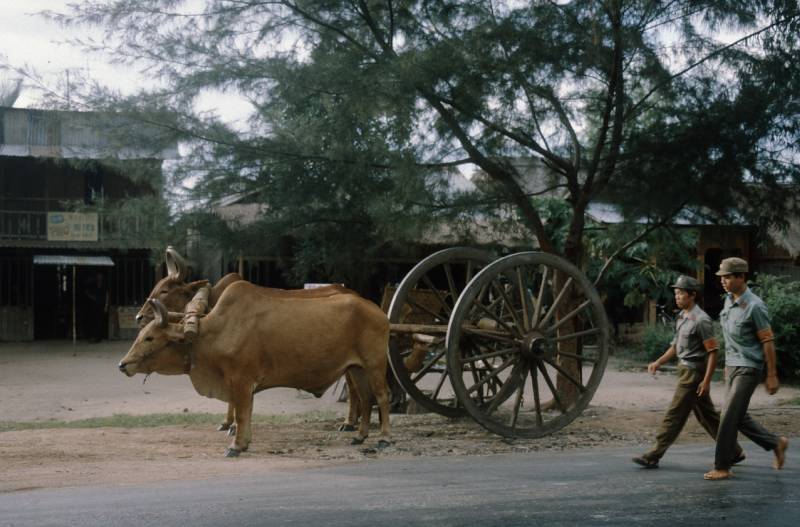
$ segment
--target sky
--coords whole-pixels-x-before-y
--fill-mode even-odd
[[[64,28],[36,14],[42,11],[66,12],[69,4],[81,0],[0,0],[0,67],[4,64],[20,70],[35,71],[49,87],[64,86],[68,77],[75,78],[81,76],[91,78],[109,87],[117,89],[124,93],[141,86],[146,86],[153,81],[131,69],[109,64],[102,55],[89,54],[69,43],[70,39],[88,36],[100,41],[103,34],[95,28]],[[237,128],[246,129],[245,121],[252,108],[248,102],[231,94],[207,93],[199,100],[197,106],[199,110],[215,112],[225,121]],[[14,106],[33,108],[40,107],[38,90],[32,88],[32,79],[24,79],[26,85]],[[0,82],[10,81],[20,75],[0,69]],[[730,42],[739,35],[716,31],[716,35],[724,42]],[[666,42],[673,37],[665,35]]]
[[[67,41],[71,39],[88,35],[99,40],[102,35],[96,28],[64,28],[37,15],[41,11],[67,12],[67,5],[80,0],[0,0],[0,63],[17,69],[34,70],[49,86],[64,85],[68,76],[86,76],[96,80],[107,86],[126,92],[137,86],[143,86],[152,81],[134,70],[109,64],[101,55],[87,53]],[[250,109],[249,103],[232,98],[229,93],[223,97],[218,94],[209,94],[199,102],[200,110],[215,110],[228,123],[242,122]],[[31,87],[31,79],[22,79],[28,86],[24,88],[14,107],[37,108],[39,93]],[[9,81],[20,76],[15,73],[0,70],[0,80]]]
[[[87,73],[105,83],[122,86],[137,80],[137,76],[132,72],[112,67],[98,57],[87,55],[65,42],[81,31],[65,29],[40,17],[35,14],[44,10],[63,11],[69,2],[61,0],[0,0],[0,60],[15,68],[35,70],[49,84],[54,85],[72,75]],[[35,107],[38,94],[29,87],[24,89],[15,106],[20,107]],[[17,77],[16,73],[2,72],[0,76],[5,80]],[[24,80],[29,86],[32,81]]]

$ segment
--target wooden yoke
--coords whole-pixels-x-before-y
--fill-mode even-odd
[[[210,286],[203,286],[197,292],[191,301],[187,304],[183,324],[184,330],[184,334],[189,340],[193,340],[199,334],[199,324],[198,319],[205,315],[208,310],[208,303],[211,290]]]

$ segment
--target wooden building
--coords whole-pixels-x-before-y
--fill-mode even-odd
[[[110,304],[104,334],[111,337],[129,334],[133,314],[149,292],[156,276],[150,257],[155,218],[122,212],[113,205],[123,199],[150,196],[157,200],[162,188],[161,166],[163,159],[177,155],[174,144],[164,148],[120,146],[118,142],[125,135],[114,131],[136,129],[138,133],[148,133],[141,126],[135,127],[116,116],[105,114],[9,108],[0,107],[0,340],[83,338],[88,333],[85,312],[87,288],[100,274],[108,288]]]

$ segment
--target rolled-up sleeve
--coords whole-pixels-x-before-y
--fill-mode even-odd
[[[753,306],[751,315],[753,323],[755,327],[758,340],[762,343],[774,340],[774,334],[772,330],[768,310],[766,304],[758,304]]]
[[[701,339],[706,352],[710,352],[719,349],[719,346],[714,334],[711,319],[701,319],[697,325],[697,332]]]

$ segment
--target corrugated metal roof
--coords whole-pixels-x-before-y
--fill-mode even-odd
[[[32,240],[26,239],[0,239],[0,248],[24,248],[58,250],[100,251],[119,249],[127,250],[132,249],[157,249],[161,246],[154,242],[147,242],[136,240],[132,241],[128,240],[112,240],[93,242]]]
[[[134,123],[122,116],[111,113],[64,111],[0,107],[0,156],[97,159],[105,158],[130,159],[170,159],[178,157],[177,146],[173,139],[158,140],[159,130],[155,127],[140,123]],[[124,144],[111,144],[110,136],[118,136],[116,142],[123,140]]]
[[[110,257],[106,256],[91,256],[69,255],[34,255],[33,262],[36,265],[65,265],[88,266],[115,266]]]

